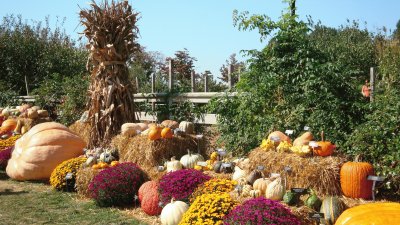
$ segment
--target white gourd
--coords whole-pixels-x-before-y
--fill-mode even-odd
[[[175,201],[172,198],[171,203],[170,203],[165,206],[162,210],[160,217],[162,225],[178,225],[182,218],[184,213],[188,210],[189,206],[189,205],[184,202],[180,201]]]
[[[242,192],[241,195],[242,197],[246,197],[250,196],[250,193],[253,189],[251,185],[246,184],[246,186],[245,184],[242,188]]]
[[[260,190],[252,190],[249,192],[249,196],[253,198],[256,198],[261,196],[261,194]]]
[[[182,121],[179,125],[179,129],[183,132],[187,134],[193,134],[194,132],[194,124],[192,122]]]
[[[256,180],[253,184],[253,189],[255,190],[259,190],[262,196],[263,195],[264,195],[268,186],[271,182],[271,180],[267,178],[260,178]]]
[[[281,177],[279,177],[276,179],[268,185],[267,190],[266,188],[265,196],[267,199],[276,200],[282,200],[283,197],[285,193],[285,188]]]
[[[193,154],[189,151],[188,150],[188,154],[181,157],[180,161],[184,168],[194,168],[195,165],[200,161],[204,161],[204,157],[199,154]]]
[[[237,166],[235,166],[233,175],[232,176],[232,180],[239,181],[240,178],[245,178],[247,175],[247,173],[243,170]]]
[[[166,169],[167,167],[166,171],[168,172],[172,172],[182,169],[183,166],[181,162],[175,159],[175,157],[173,157],[172,156],[171,161],[170,161],[166,163]]]

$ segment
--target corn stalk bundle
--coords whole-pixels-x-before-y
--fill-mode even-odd
[[[109,3],[105,0],[101,5],[97,5],[95,1],[90,2],[91,9],[81,9],[80,14],[81,22],[85,28],[83,34],[88,40],[86,47],[90,52],[86,66],[91,74],[91,81],[88,92],[89,98],[87,106],[89,110],[89,119],[92,129],[90,133],[89,147],[102,146],[106,145],[114,135],[118,133],[121,126],[124,122],[135,122],[135,110],[133,102],[133,87],[130,83],[128,77],[128,69],[127,64],[133,53],[138,50],[138,45],[135,41],[139,32],[136,26],[138,13],[133,13],[128,1],[116,2],[114,0]]]

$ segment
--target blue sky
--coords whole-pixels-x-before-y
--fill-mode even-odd
[[[282,11],[287,6],[280,0],[187,0],[129,0],[135,10],[140,13],[141,18],[138,23],[140,34],[139,43],[151,51],[157,51],[166,56],[173,56],[175,51],[187,48],[192,56],[198,59],[195,65],[197,73],[209,69],[215,76],[219,76],[219,68],[232,53],[238,54],[240,59],[240,50],[260,49],[266,44],[259,41],[259,36],[257,32],[247,32],[239,31],[233,26],[232,15],[233,10],[246,11],[257,14],[266,14],[273,19],[278,19]],[[347,19],[356,20],[363,24],[367,21],[367,28],[371,31],[376,31],[384,26],[389,29],[394,29],[397,22],[400,18],[400,0],[297,0],[299,18],[304,19],[310,14],[315,22],[319,20],[326,26],[336,27],[346,23]],[[78,34],[83,28],[79,26],[78,7],[87,8],[89,0],[3,0],[0,9],[0,16],[3,17],[8,14],[21,14],[24,19],[30,20],[43,21],[46,16],[50,16],[50,23],[55,24],[56,18],[67,18],[64,26],[67,33],[77,40]]]

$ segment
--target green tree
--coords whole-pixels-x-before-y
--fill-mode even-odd
[[[245,72],[246,67],[244,62],[239,62],[236,58],[236,54],[231,54],[233,55],[230,55],[228,60],[226,60],[225,64],[222,65],[220,69],[221,75],[222,76],[218,78],[225,82],[228,82],[228,69],[230,65],[233,65],[232,78],[232,83],[235,84],[238,82],[239,74],[240,73]]]

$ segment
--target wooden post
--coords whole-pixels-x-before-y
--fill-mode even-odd
[[[195,72],[196,71],[192,70],[191,75],[191,92],[195,92]]]
[[[243,68],[239,67],[238,70],[238,83],[240,81],[241,75],[241,69]]]
[[[155,93],[155,86],[156,78],[156,74],[154,71],[151,76],[151,92],[154,93]],[[152,101],[152,110],[154,113],[155,109],[155,103],[153,99]]]
[[[173,62],[171,58],[169,61],[169,68],[168,72],[169,78],[169,85],[168,85],[170,93],[173,89],[173,84],[174,82],[172,70],[172,63],[173,65],[172,61]]]
[[[229,89],[231,89],[233,85],[232,72],[233,74],[234,68],[232,64],[230,64],[228,68],[228,85]]]
[[[28,88],[27,77],[25,76],[26,92],[26,95],[29,96],[29,92]]]
[[[138,77],[135,77],[136,91],[136,93],[139,93],[139,84]]]
[[[204,75],[204,92],[208,92],[208,75],[206,72]]]
[[[375,80],[374,67],[371,67],[370,70],[370,102],[373,102],[374,98],[374,86]]]

